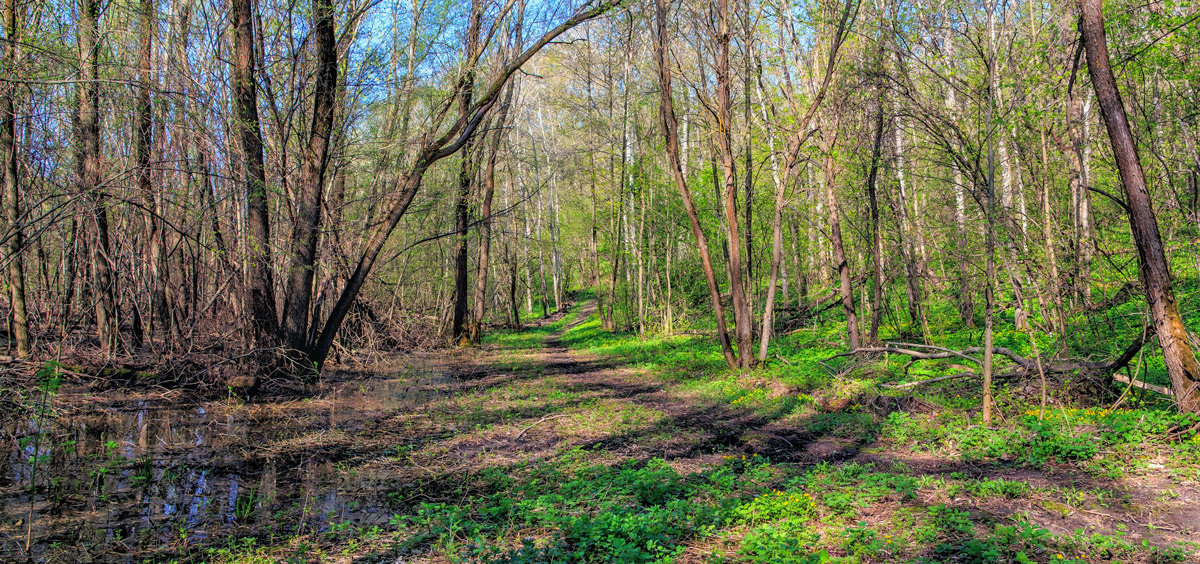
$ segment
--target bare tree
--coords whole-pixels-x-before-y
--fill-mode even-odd
[[[98,86],[99,80],[99,28],[100,6],[98,0],[80,0],[78,25],[78,43],[80,78],[77,88],[78,108],[76,119],[77,152],[76,175],[78,190],[84,197],[92,217],[95,240],[91,242],[93,285],[97,331],[102,351],[109,356],[116,354],[119,341],[114,282],[109,235],[107,199],[102,182],[100,154],[101,147]]]
[[[12,313],[12,331],[16,346],[16,354],[20,357],[28,356],[31,351],[29,334],[23,254],[24,245],[19,186],[16,134],[16,83],[8,83],[0,87],[0,158],[3,168],[5,211],[8,229],[7,241],[8,280]],[[5,67],[15,71],[19,44],[18,9],[17,0],[7,0],[4,11],[5,45],[4,53]]]
[[[279,342],[279,327],[276,309],[266,181],[263,157],[263,144],[258,112],[256,66],[254,47],[253,0],[230,0],[234,43],[233,69],[234,119],[233,129],[237,134],[243,167],[243,179],[247,216],[246,221],[245,246],[247,250],[246,283],[249,335],[251,346],[255,348],[275,347]]]

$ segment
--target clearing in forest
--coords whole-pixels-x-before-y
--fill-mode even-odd
[[[79,441],[35,470],[8,461],[13,472],[44,472],[52,477],[33,500],[17,488],[4,486],[3,549],[11,555],[28,532],[45,560],[192,560],[467,561],[884,562],[935,561],[1195,562],[1200,520],[1195,442],[1162,441],[1132,423],[1117,437],[1103,410],[1056,410],[1041,424],[1032,415],[983,430],[969,410],[905,395],[872,395],[864,382],[823,370],[800,379],[723,375],[718,347],[696,337],[645,339],[600,330],[593,301],[583,301],[562,315],[522,331],[499,332],[480,349],[408,356],[394,365],[334,375],[315,399],[259,403],[224,401],[185,405],[106,392],[85,396],[60,393],[62,429],[46,421],[45,445],[64,444],[72,431]],[[950,382],[937,398],[977,393],[976,384]]]

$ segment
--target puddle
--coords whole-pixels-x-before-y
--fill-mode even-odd
[[[446,397],[454,377],[443,373],[402,372],[365,378],[359,375],[325,387],[312,398],[269,404],[241,404],[238,400],[186,403],[144,398],[91,397],[67,390],[53,399],[51,415],[36,417],[37,396],[27,410],[5,410],[0,416],[0,562],[14,559],[43,561],[136,560],[142,555],[180,552],[227,537],[310,534],[349,522],[358,526],[385,525],[390,519],[388,481],[383,477],[344,469],[367,448],[353,434],[392,412]]]

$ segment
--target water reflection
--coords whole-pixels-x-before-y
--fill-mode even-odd
[[[28,412],[0,415],[0,434],[6,446],[0,452],[0,560],[27,559],[75,562],[96,557],[108,560],[134,559],[143,554],[181,551],[199,541],[216,537],[316,532],[345,521],[382,523],[391,515],[386,504],[387,477],[363,472],[338,472],[345,455],[320,448],[321,438],[336,433],[353,434],[392,412],[446,396],[451,377],[443,373],[404,373],[382,378],[349,379],[327,387],[312,398],[271,404],[241,404],[227,401],[189,404],[144,398],[102,400],[66,393],[55,400],[57,412],[42,419]]]

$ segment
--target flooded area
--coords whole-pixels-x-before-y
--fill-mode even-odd
[[[398,495],[393,484],[366,471],[343,471],[357,458],[387,447],[359,439],[359,434],[394,411],[418,408],[425,402],[449,396],[455,377],[445,370],[401,370],[360,374],[335,374],[310,397],[279,402],[244,402],[236,398],[190,403],[152,395],[133,396],[116,391],[93,394],[65,387],[53,394],[28,393],[23,409],[5,409],[0,424],[0,561],[55,561],[62,562],[139,560],[141,555],[192,552],[194,547],[245,536],[298,537],[351,523],[358,527],[387,524],[392,515],[387,506]]]

